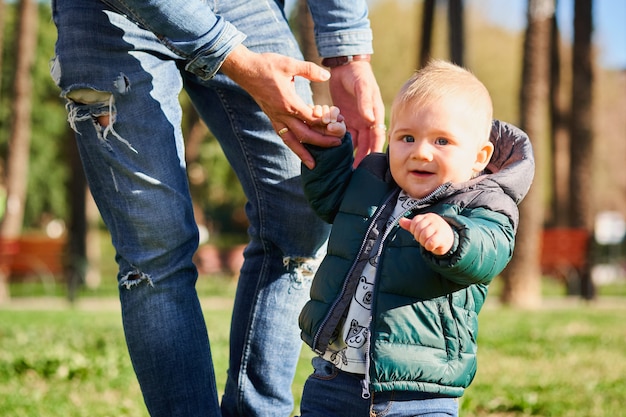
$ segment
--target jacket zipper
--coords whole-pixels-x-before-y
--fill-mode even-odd
[[[327,346],[318,346],[320,334],[327,324],[332,314],[332,313],[343,298],[348,284],[349,279],[345,279],[343,283],[341,291],[338,297],[334,301],[326,316],[319,327],[313,339],[313,344],[314,350],[318,355],[323,355]],[[392,192],[382,205],[377,210],[371,220],[358,252],[346,276],[346,277],[350,277],[355,269],[361,254],[367,241],[367,237],[376,223],[376,221],[383,211],[394,194],[394,192]]]
[[[372,305],[372,314],[369,319],[368,325],[365,354],[365,368],[364,379],[360,381],[362,390],[362,398],[367,399],[371,398],[370,385],[371,380],[369,370],[371,363],[370,351],[371,351],[372,320],[374,312],[374,305]],[[384,244],[385,239],[388,237],[395,224],[406,214],[406,212],[392,220],[392,222],[386,227],[385,231],[381,237],[377,249],[376,258],[379,265],[380,258]],[[376,272],[377,277],[375,281],[375,286],[378,286],[379,278],[378,268],[377,267]]]
[[[370,356],[370,352],[371,342],[370,344],[371,336],[371,327],[372,317],[370,317],[367,326],[365,357],[365,368],[364,379],[360,380],[362,391],[362,395],[361,395],[363,399],[368,399],[371,397],[370,388],[369,390],[370,382],[369,369],[371,362]]]
[[[376,254],[377,260],[377,265],[380,265],[380,259],[384,246],[384,242],[390,234],[394,227],[399,221],[399,219],[405,216],[415,207],[422,203],[427,201],[449,187],[450,183],[446,184],[442,184],[429,194],[421,199],[418,200],[402,214],[393,219],[386,228],[379,241]],[[372,314],[370,317],[368,325],[365,355],[365,368],[364,379],[360,380],[362,392],[361,397],[368,400],[371,396],[370,387],[371,378],[369,373],[369,369],[371,364],[371,359],[370,355],[371,347],[372,323],[375,312],[375,307],[373,303],[372,308]],[[379,271],[377,266],[376,273],[377,277],[375,281],[375,287],[378,286],[379,280]],[[375,217],[370,226],[375,223]],[[385,207],[389,201],[389,198],[384,205]]]

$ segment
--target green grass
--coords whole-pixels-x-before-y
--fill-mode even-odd
[[[560,299],[538,311],[521,311],[488,304],[480,316],[479,363],[477,376],[461,402],[461,417],[500,416],[589,417],[626,416],[623,405],[626,388],[626,304],[616,300],[591,304],[573,303]],[[148,417],[132,370],[124,342],[116,300],[110,299],[106,307],[98,308],[97,299],[83,300],[73,307],[46,306],[42,298],[41,304],[24,308],[6,307],[0,309],[0,407],[3,415],[15,417],[42,417],[115,416]],[[223,390],[226,372],[230,315],[230,302],[220,299],[202,299],[211,339],[219,391]],[[293,389],[297,402],[309,370],[310,352],[303,350]]]
[[[530,416],[583,417],[626,416],[626,411],[623,407],[626,388],[626,341],[625,306],[607,307],[577,304],[527,312],[501,308],[490,308],[482,313],[479,341],[479,364],[477,376],[462,401],[462,416]]]
[[[37,416],[147,416],[140,399],[141,395],[131,367],[121,331],[119,315],[113,312],[91,312],[67,310],[61,311],[46,311],[43,304],[41,310],[11,311],[0,311],[0,406],[4,415],[16,417]]]

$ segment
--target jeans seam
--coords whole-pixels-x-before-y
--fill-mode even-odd
[[[266,233],[265,228],[265,209],[261,195],[258,191],[258,178],[253,169],[251,169],[252,164],[248,158],[249,152],[245,145],[245,141],[240,136],[240,130],[234,122],[236,119],[221,88],[215,88],[216,93],[219,98],[231,124],[232,131],[236,138],[238,145],[241,149],[246,161],[246,165],[251,184],[257,204],[258,230],[258,239],[265,255],[259,273],[260,278],[257,283],[257,287],[262,286],[267,278],[268,262],[270,258],[267,255],[270,250],[266,241],[263,237]],[[259,300],[262,295],[262,291],[256,291],[256,295],[248,323],[251,323],[246,330],[241,361],[238,376],[237,399],[236,407],[238,412],[243,415],[245,411],[243,407],[245,403],[246,384],[251,350],[251,337],[255,327],[258,311]]]
[[[386,402],[386,405],[385,409],[380,412],[377,412],[373,410],[374,404],[375,392],[372,396],[370,408],[370,417],[383,417],[388,414],[394,402],[394,393],[392,390],[391,394],[391,398]]]

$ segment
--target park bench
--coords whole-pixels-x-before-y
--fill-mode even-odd
[[[543,230],[541,242],[541,258],[540,262],[542,273],[562,281],[567,287],[568,293],[573,294],[581,285],[580,281],[587,264],[589,256],[590,234],[587,230],[576,228],[548,228]]]
[[[0,240],[0,261],[3,267],[7,268],[9,274],[12,279],[17,280],[23,279],[34,276],[40,279],[52,279],[63,272],[63,265],[64,253],[66,242],[66,238],[52,238],[42,235],[23,235],[16,239],[12,240]]]

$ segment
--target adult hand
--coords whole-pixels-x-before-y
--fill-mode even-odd
[[[444,255],[451,249],[454,242],[454,233],[450,225],[439,215],[432,213],[427,213],[422,215],[418,215],[411,219],[401,218],[399,222],[400,227],[410,232],[418,243],[424,247],[428,251],[436,255]]]
[[[345,118],[348,130],[351,134],[356,153],[355,158],[355,167],[368,154],[372,152],[382,152],[386,137],[385,120],[385,110],[379,88],[369,62],[361,61],[354,61],[347,64],[331,69],[331,77],[329,83],[330,91],[334,105],[340,108]]]
[[[337,146],[342,142],[338,137],[325,136],[314,129],[324,125],[319,117],[314,116],[312,108],[299,97],[296,92],[294,82],[296,76],[300,76],[315,82],[327,81],[331,74],[326,70],[312,63],[293,59],[289,57],[273,53],[254,53],[242,45],[238,45],[228,56],[222,65],[221,70],[250,94],[260,107],[268,116],[274,128],[286,144],[311,170],[315,164],[312,157],[301,143],[308,143],[325,147]]]

